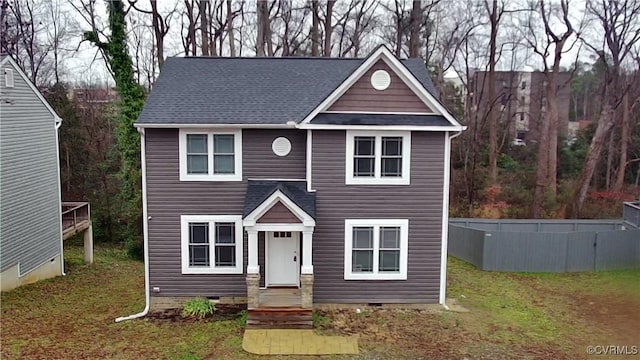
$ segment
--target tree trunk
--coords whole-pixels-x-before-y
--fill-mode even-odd
[[[200,0],[199,5],[200,20],[201,20],[200,28],[202,41],[201,48],[203,56],[210,56],[209,49],[209,31],[208,33],[209,26],[207,14],[207,8],[208,0]]]
[[[542,217],[542,213],[548,181],[549,148],[549,136],[550,124],[549,115],[547,111],[541,118],[542,123],[540,124],[539,131],[538,149],[537,153],[538,159],[534,195],[532,206],[532,217],[537,219]]]
[[[560,70],[558,65],[557,71],[554,63],[554,69],[548,78],[547,91],[547,111],[549,131],[548,140],[548,159],[547,182],[547,189],[550,196],[555,199],[557,192],[557,164],[558,154],[557,150],[558,146],[558,135],[559,119],[558,110],[557,87],[557,72]]]
[[[422,9],[421,5],[421,1],[414,0],[410,16],[410,35],[409,58],[416,58],[420,56],[420,33]]]
[[[333,11],[333,7],[335,3],[335,0],[328,0],[326,8],[326,15],[324,27],[325,38],[324,41],[324,57],[331,57],[331,43],[333,28],[332,21]]]
[[[630,115],[629,92],[628,90],[624,95],[622,101],[622,114],[620,148],[620,154],[618,170],[613,190],[617,192],[621,191],[623,187],[627,163],[627,155],[629,139],[629,119]]]
[[[311,56],[315,57],[319,55],[319,47],[320,43],[319,30],[319,11],[318,0],[311,0],[312,10],[312,16],[311,39]]]
[[[256,52],[257,56],[265,56],[265,40],[266,36],[264,23],[268,21],[268,5],[266,0],[258,0],[257,3],[257,31],[256,48]]]
[[[611,132],[609,138],[607,156],[606,168],[605,177],[605,189],[609,192],[611,189],[611,185],[612,173],[613,161],[615,149],[615,142],[614,144],[615,136],[615,122],[614,127]]]
[[[497,117],[495,112],[495,108],[497,101],[495,90],[495,74],[496,60],[498,23],[497,4],[497,0],[492,0],[492,9],[490,12],[490,17],[489,72],[489,82],[488,97],[490,101],[490,105],[488,117],[489,127],[489,178],[490,186],[496,185],[497,181],[497,162],[498,154],[497,137],[498,128]]]
[[[165,34],[163,30],[164,25],[158,11],[157,4],[157,0],[151,0],[152,18],[152,26],[153,26],[156,45],[156,55],[159,68],[162,68],[164,61],[164,38]]]
[[[593,136],[578,183],[574,197],[572,209],[572,217],[576,218],[580,217],[582,209],[597,163],[599,159],[607,136],[614,125],[614,112],[610,104],[603,104],[603,107],[594,136]]]
[[[236,57],[234,28],[233,24],[234,16],[232,9],[232,0],[226,0],[227,20],[227,30],[229,38],[230,57]],[[222,53],[222,48],[220,52]]]

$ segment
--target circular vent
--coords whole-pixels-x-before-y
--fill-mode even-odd
[[[374,89],[379,90],[383,90],[387,89],[390,85],[391,84],[391,80],[390,76],[388,72],[384,70],[377,70],[372,74],[371,79],[371,83]]]
[[[273,141],[272,145],[272,149],[274,153],[278,156],[285,156],[289,154],[291,150],[291,144],[290,142],[287,138],[283,137],[278,137]]]

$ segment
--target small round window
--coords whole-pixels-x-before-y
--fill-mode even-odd
[[[391,79],[389,73],[384,70],[376,70],[371,76],[370,80],[372,85],[374,89],[379,90],[383,90],[387,89],[390,85],[391,83]]]
[[[291,144],[290,142],[287,138],[283,137],[278,137],[273,141],[272,145],[272,149],[274,153],[278,156],[285,156],[289,154],[291,150]]]

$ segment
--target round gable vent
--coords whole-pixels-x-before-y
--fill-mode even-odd
[[[275,155],[280,156],[285,156],[289,154],[291,150],[291,143],[287,138],[283,137],[279,137],[275,139],[274,140],[272,144],[272,149]]]
[[[371,76],[371,84],[375,90],[384,90],[388,88],[390,86],[391,82],[391,78],[388,72],[384,70],[376,70]]]

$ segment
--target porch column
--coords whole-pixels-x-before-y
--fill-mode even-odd
[[[302,261],[301,274],[313,274],[312,253],[312,244],[313,230],[306,230],[302,232],[302,244],[303,252]]]
[[[258,255],[258,232],[255,230],[247,230],[248,236],[248,259],[247,274],[259,274]]]
[[[254,309],[259,307],[259,286],[260,278],[258,260],[258,231],[251,229],[247,229],[248,237],[248,259],[246,283],[247,283],[247,304],[249,309]]]
[[[313,284],[314,280],[312,258],[312,246],[313,228],[309,229],[305,229],[302,233],[302,243],[303,251],[301,273],[301,307],[304,308],[309,309],[313,307]]]

